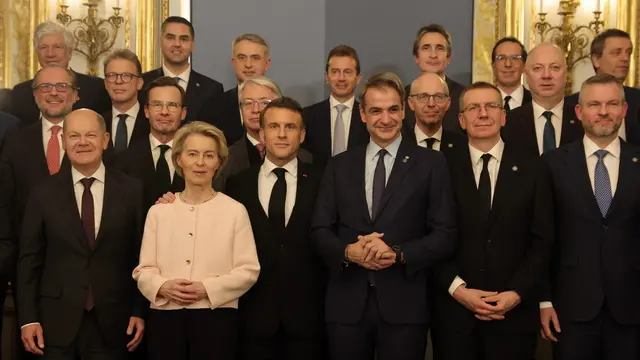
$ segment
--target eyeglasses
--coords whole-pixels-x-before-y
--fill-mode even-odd
[[[174,113],[178,112],[182,109],[182,105],[175,102],[150,101],[152,102],[149,102],[148,107],[151,111],[157,112],[162,111],[162,110],[166,104],[168,111]]]
[[[524,60],[522,55],[509,55],[511,56],[503,55],[496,55],[494,59],[496,60],[494,61],[505,61],[509,58],[512,62]]]
[[[425,93],[417,93],[419,94],[413,94],[408,96],[411,97],[409,98],[414,97],[421,103],[425,103],[424,104],[428,103],[431,99],[433,99],[435,103],[442,103],[446,101],[449,97],[449,95],[444,93],[437,93],[433,94]]]
[[[503,106],[498,103],[488,103],[484,104],[472,104],[470,105],[461,112],[466,112],[472,114],[479,113],[482,107],[488,112],[490,111],[494,111],[503,110]]]
[[[70,89],[79,90],[79,88],[67,83],[42,83],[33,87],[34,90],[37,90],[43,93],[50,93],[55,86],[56,91],[61,92],[66,92]]]
[[[129,83],[135,78],[141,78],[139,77],[141,76],[130,73],[116,73],[110,72],[112,73],[107,73],[105,77],[107,81],[111,83],[115,83],[119,76],[123,83]]]
[[[261,110],[265,108],[272,100],[264,99],[260,100],[245,100],[241,102],[240,101],[240,106],[246,109],[252,109],[254,105],[254,104],[258,104],[258,108]]]

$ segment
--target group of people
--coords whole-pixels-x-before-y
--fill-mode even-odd
[[[0,276],[2,285],[12,284],[25,358],[36,354],[48,359],[336,359],[423,360],[430,332],[435,360],[533,359],[539,334],[554,343],[554,359],[640,359],[640,227],[640,191],[640,118],[640,90],[624,86],[633,47],[629,34],[613,28],[600,33],[591,43],[591,59],[596,74],[584,82],[579,93],[564,97],[567,69],[562,49],[543,43],[528,51],[517,38],[499,40],[491,53],[496,85],[480,81],[464,87],[445,75],[452,53],[450,34],[436,23],[420,28],[416,35],[412,51],[421,74],[406,87],[396,74],[384,72],[368,76],[356,95],[362,76],[357,50],[343,44],[332,49],[327,56],[325,77],[331,93],[328,99],[304,108],[266,75],[271,62],[268,43],[257,34],[242,34],[233,41],[231,60],[239,85],[225,92],[220,83],[194,71],[189,63],[195,36],[192,24],[182,17],[168,17],[161,29],[162,67],[143,74],[138,57],[128,49],[113,51],[104,61],[104,80],[80,74],[69,68],[74,39],[63,26],[50,21],[38,25],[33,34],[40,67],[34,78],[13,88],[10,112],[21,121],[4,138],[0,161]]]

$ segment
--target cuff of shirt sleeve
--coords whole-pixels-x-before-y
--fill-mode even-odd
[[[452,282],[448,290],[449,294],[452,296],[457,288],[462,285],[466,285],[466,284],[463,279],[462,279],[458,276],[456,276],[454,280]]]
[[[541,309],[548,308],[552,308],[553,306],[552,302],[548,301],[544,301],[539,303],[539,308]]]
[[[32,322],[34,323],[29,323],[22,326],[21,325],[21,329],[25,329],[23,328],[33,325],[38,325],[41,323],[37,322]]]

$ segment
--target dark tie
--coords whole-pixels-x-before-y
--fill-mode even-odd
[[[119,120],[116,131],[115,138],[115,143],[114,147],[117,153],[119,153],[127,149],[127,129],[126,120],[129,116],[126,114],[120,114],[116,116],[120,119]]]
[[[556,140],[554,127],[551,121],[553,113],[550,111],[545,111],[542,115],[547,119],[544,126],[543,135],[543,153],[545,153],[556,148]]]
[[[279,231],[285,230],[285,203],[287,188],[285,177],[286,170],[283,168],[274,168],[273,173],[278,177],[272,189],[268,207],[268,218],[273,227]]]
[[[483,161],[483,167],[480,176],[479,181],[478,188],[480,199],[480,204],[482,213],[486,216],[490,213],[491,205],[491,182],[488,170],[488,165],[492,155],[487,153],[480,156]]]
[[[599,150],[594,153],[598,158],[595,168],[594,175],[594,193],[603,218],[606,217],[608,211],[612,201],[612,193],[610,180],[608,171],[603,161],[604,157],[608,154],[608,150]]]
[[[95,245],[95,229],[94,206],[93,196],[91,192],[91,186],[95,180],[95,178],[85,178],[80,180],[80,181],[84,187],[81,204],[81,219],[86,238],[90,249],[93,250]],[[91,287],[90,283],[85,300],[85,310],[91,310],[94,306],[93,297]]]
[[[512,99],[512,96],[508,95],[504,97],[504,109],[507,111],[511,110],[510,109],[509,101]]]
[[[255,145],[255,146],[262,160],[264,160],[265,154],[265,144],[261,142],[260,142]]]
[[[375,219],[377,214],[379,210],[380,203],[386,186],[386,170],[384,160],[385,156],[388,152],[384,149],[381,149],[378,153],[378,159],[376,167],[374,173],[373,181],[372,198],[372,209],[371,218]]]
[[[433,138],[429,138],[425,139],[427,146],[427,148],[432,149],[434,145],[437,140],[438,139],[431,137]]]
[[[158,160],[156,164],[156,184],[160,193],[164,194],[170,190],[171,186],[171,180],[169,168],[165,156],[166,152],[170,149],[169,145],[162,144],[158,146],[160,149],[160,154]]]

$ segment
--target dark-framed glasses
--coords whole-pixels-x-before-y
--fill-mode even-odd
[[[168,110],[168,111],[173,113],[178,112],[182,109],[182,105],[178,103],[174,102],[152,101],[148,103],[148,107],[151,111],[158,112],[162,111],[162,109],[166,106]]]
[[[106,80],[111,83],[115,83],[119,77],[123,83],[129,83],[135,78],[139,78],[140,76],[135,74],[129,73],[120,73],[110,72],[105,75]]]
[[[521,55],[496,55],[495,57],[495,61],[499,61],[502,62],[507,60],[508,59],[512,61],[513,62],[517,61],[521,61],[523,60],[523,56]]]
[[[265,108],[272,100],[266,99],[262,99],[260,100],[244,100],[240,102],[240,106],[246,109],[251,109],[256,104],[258,104],[258,108],[261,110]]]
[[[51,92],[54,87],[58,92],[66,92],[70,90],[70,89],[79,90],[79,88],[67,83],[41,83],[33,87],[34,90],[37,90],[43,93],[47,93]]]
[[[486,112],[496,111],[503,110],[503,106],[502,105],[498,103],[493,103],[479,104],[475,103],[477,104],[472,104],[466,107],[462,112],[466,112],[472,114],[474,114],[479,113],[482,108],[484,108]]]
[[[421,103],[427,103],[430,101],[429,100],[433,99],[435,103],[440,103],[438,104],[445,102],[449,97],[449,95],[444,93],[437,93],[433,94],[425,93],[419,93],[417,94],[412,94],[408,96],[411,97],[409,98],[414,97]]]

